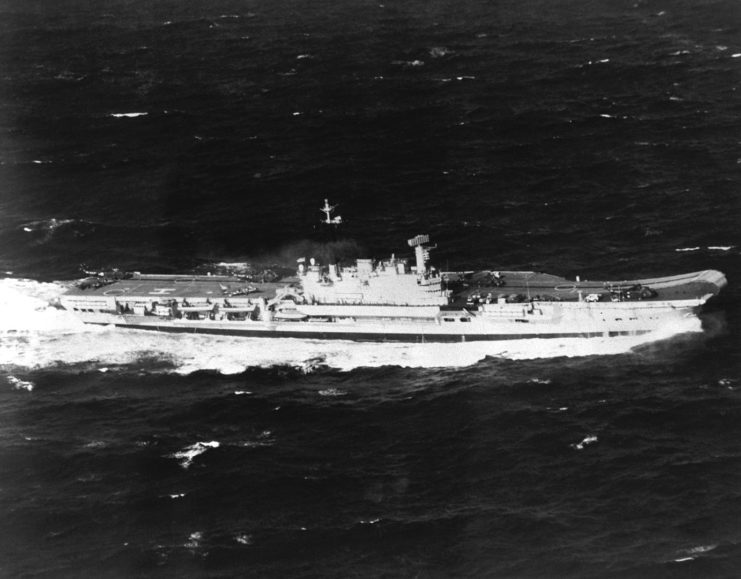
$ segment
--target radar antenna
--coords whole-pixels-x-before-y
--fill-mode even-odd
[[[328,199],[325,198],[324,202],[324,206],[319,210],[326,214],[326,218],[321,222],[328,225],[340,225],[342,222],[342,217],[340,216],[332,217],[332,213],[337,206],[335,205],[329,205]]]
[[[428,245],[430,241],[430,236],[425,234],[423,235],[418,235],[408,240],[408,246],[415,248],[415,253],[417,272],[418,275],[426,275],[429,271],[427,266],[430,256],[430,250],[436,247]]]

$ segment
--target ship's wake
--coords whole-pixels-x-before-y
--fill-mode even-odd
[[[700,319],[692,318],[676,321],[649,334],[623,337],[580,339],[535,339],[487,342],[411,344],[405,343],[374,343],[267,338],[243,338],[182,334],[170,334],[85,325],[70,313],[48,305],[68,288],[60,283],[42,283],[30,280],[2,279],[0,283],[0,368],[37,369],[64,366],[92,365],[104,370],[110,366],[134,366],[138,365],[186,374],[202,370],[213,370],[226,374],[240,373],[251,367],[291,366],[308,373],[325,367],[347,371],[361,367],[395,366],[429,368],[470,366],[488,357],[498,357],[516,360],[544,358],[624,354],[641,345],[685,333],[702,331]]]

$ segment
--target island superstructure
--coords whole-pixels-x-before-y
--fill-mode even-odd
[[[436,342],[569,337],[607,337],[645,334],[659,329],[673,321],[696,315],[704,304],[727,284],[724,274],[715,270],[705,270],[681,275],[621,281],[581,281],[533,271],[440,271],[430,265],[430,252],[434,249],[428,235],[417,235],[406,242],[415,254],[413,260],[393,255],[384,260],[358,259],[349,267],[336,263],[320,264],[313,258],[298,258],[296,275],[272,281],[249,279],[240,276],[120,274],[87,278],[60,297],[61,306],[75,313],[86,323],[118,326],[129,329],[246,336],[379,341]],[[326,223],[340,224],[341,218],[332,216],[333,207],[325,200]]]

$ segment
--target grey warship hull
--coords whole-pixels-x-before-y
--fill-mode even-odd
[[[351,340],[381,342],[453,342],[556,338],[593,338],[644,334],[697,314],[702,305],[727,283],[720,272],[707,270],[678,276],[611,282],[577,281],[534,272],[476,272],[449,272],[442,275],[450,289],[444,303],[384,303],[355,297],[335,298],[329,303],[305,292],[299,278],[290,278],[278,283],[245,282],[236,278],[209,276],[137,276],[100,285],[74,288],[61,297],[61,304],[86,322],[138,330],[251,337]]]
[[[573,281],[545,273],[525,271],[439,271],[429,265],[431,247],[429,235],[417,235],[406,242],[414,252],[414,260],[392,256],[384,260],[358,259],[353,265],[342,267],[338,263],[318,264],[315,259],[298,258],[296,275],[271,282],[225,276],[115,274],[111,280],[103,274],[77,284],[60,298],[61,306],[77,314],[85,323],[111,325],[130,329],[253,337],[418,342],[452,342],[554,338],[588,338],[646,334],[695,315],[703,304],[727,284],[722,272],[707,270],[682,275],[626,281]],[[341,223],[341,217],[332,217],[333,208],[325,198],[323,223],[330,228]]]

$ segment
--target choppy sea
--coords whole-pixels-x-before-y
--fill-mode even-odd
[[[434,0],[210,0],[0,1],[0,577],[88,577],[738,577],[741,565],[741,5],[735,0]],[[438,245],[432,260],[442,268],[532,269],[591,279],[670,274],[711,268],[725,271],[730,286],[699,320],[648,337],[435,345],[334,343],[149,334],[87,327],[46,304],[80,276],[79,266],[160,272],[200,271],[219,261],[290,265],[313,241],[324,197],[339,205],[348,246],[370,257],[403,253],[407,237],[428,232]]]

